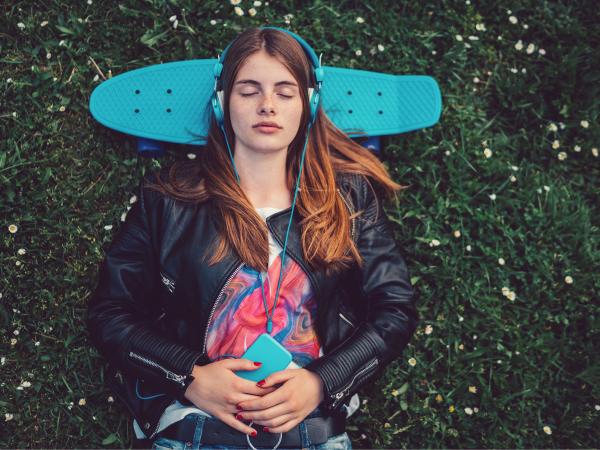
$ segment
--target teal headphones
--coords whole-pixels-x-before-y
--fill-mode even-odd
[[[308,124],[305,141],[295,188],[291,211],[282,253],[280,274],[273,309],[269,314],[264,292],[264,287],[260,270],[258,276],[262,290],[263,301],[267,318],[267,332],[270,334],[272,330],[272,319],[278,299],[285,259],[287,243],[295,207],[299,185],[300,175],[302,171],[307,144],[310,130],[316,119],[321,97],[321,88],[324,76],[324,72],[321,66],[320,61],[313,49],[299,36],[292,32],[278,27],[266,26],[259,29],[274,29],[286,33],[291,36],[301,45],[308,57],[312,65],[316,88],[308,88],[308,94],[310,109],[310,118]],[[223,68],[223,62],[225,61],[227,53],[232,43],[230,43],[220,56],[214,67],[214,73],[215,81],[211,103],[216,121],[223,134],[238,184],[240,183],[239,175],[236,169],[233,157],[224,126],[224,111],[223,91],[217,91],[217,88]]]
[[[324,72],[321,66],[320,61],[313,49],[306,41],[296,34],[282,28],[272,26],[260,27],[260,29],[275,29],[286,33],[294,38],[304,49],[313,67],[313,72],[317,85],[317,89],[312,88],[308,88],[308,94],[310,109],[310,125],[312,126],[316,118],[318,108],[320,101],[320,90],[324,76]],[[214,113],[216,121],[220,128],[224,128],[223,97],[223,90],[217,91],[217,85],[223,69],[223,62],[232,43],[230,43],[220,56],[214,67],[214,71],[215,83],[211,103]]]

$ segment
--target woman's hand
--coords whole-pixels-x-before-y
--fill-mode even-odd
[[[262,425],[268,427],[268,431],[274,433],[282,433],[288,431],[299,423],[317,407],[324,398],[324,387],[322,379],[316,374],[306,369],[286,369],[272,374],[265,379],[261,389],[271,389],[275,384],[284,383],[273,392],[269,392],[260,398],[250,399],[242,401],[239,406],[243,409],[240,413],[246,421],[252,420],[254,424]]]
[[[185,391],[184,396],[199,408],[207,412],[232,427],[243,433],[252,435],[256,430],[237,419],[235,415],[238,411],[236,406],[239,402],[258,399],[263,395],[276,391],[275,387],[265,389],[257,386],[255,382],[239,377],[233,371],[244,370],[254,370],[260,367],[255,365],[253,361],[241,358],[233,359],[220,360],[203,366],[195,366],[192,373],[195,378]]]

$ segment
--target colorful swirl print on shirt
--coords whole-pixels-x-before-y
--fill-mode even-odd
[[[245,265],[228,284],[214,312],[207,338],[207,355],[213,361],[225,358],[239,358],[266,329],[266,313],[257,271]],[[308,278],[300,266],[286,254],[284,271],[276,307],[272,317],[273,326],[271,336],[285,347],[292,354],[293,360],[298,366],[302,367],[319,356],[320,348],[314,326],[316,315],[316,301]],[[269,312],[271,312],[275,298],[281,263],[281,252],[269,266],[267,278],[263,274],[264,290]]]

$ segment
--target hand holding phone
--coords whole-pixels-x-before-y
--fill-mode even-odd
[[[234,372],[237,376],[253,381],[260,381],[275,372],[286,369],[291,365],[298,367],[292,360],[292,354],[271,336],[267,333],[262,333],[254,342],[241,357],[253,361],[257,361],[262,363],[261,367],[255,370],[250,371],[242,370]]]

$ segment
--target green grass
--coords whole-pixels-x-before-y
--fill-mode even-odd
[[[83,318],[104,249],[110,244],[142,173],[185,156],[185,150],[175,149],[162,160],[138,159],[131,139],[100,126],[87,111],[90,92],[102,81],[91,59],[106,76],[161,62],[215,57],[240,30],[269,23],[300,33],[323,57],[323,64],[401,74],[425,74],[436,78],[442,91],[443,113],[435,127],[385,139],[381,157],[397,182],[411,185],[396,205],[387,205],[417,288],[421,325],[404,354],[377,383],[361,390],[362,408],[350,419],[349,430],[355,448],[589,448],[600,442],[599,284],[599,165],[600,16],[595,2],[457,2],[370,2],[314,2],[300,9],[289,0],[256,7],[257,15],[248,16],[249,0],[239,3],[246,15],[238,16],[229,2],[148,1],[94,2],[6,2],[0,18],[0,135],[0,333],[0,447],[91,448],[129,447],[132,431],[127,411],[103,386],[102,360],[88,342]],[[168,18],[177,14],[178,28]],[[294,14],[288,26],[283,16]],[[32,385],[17,389],[26,380]]]

